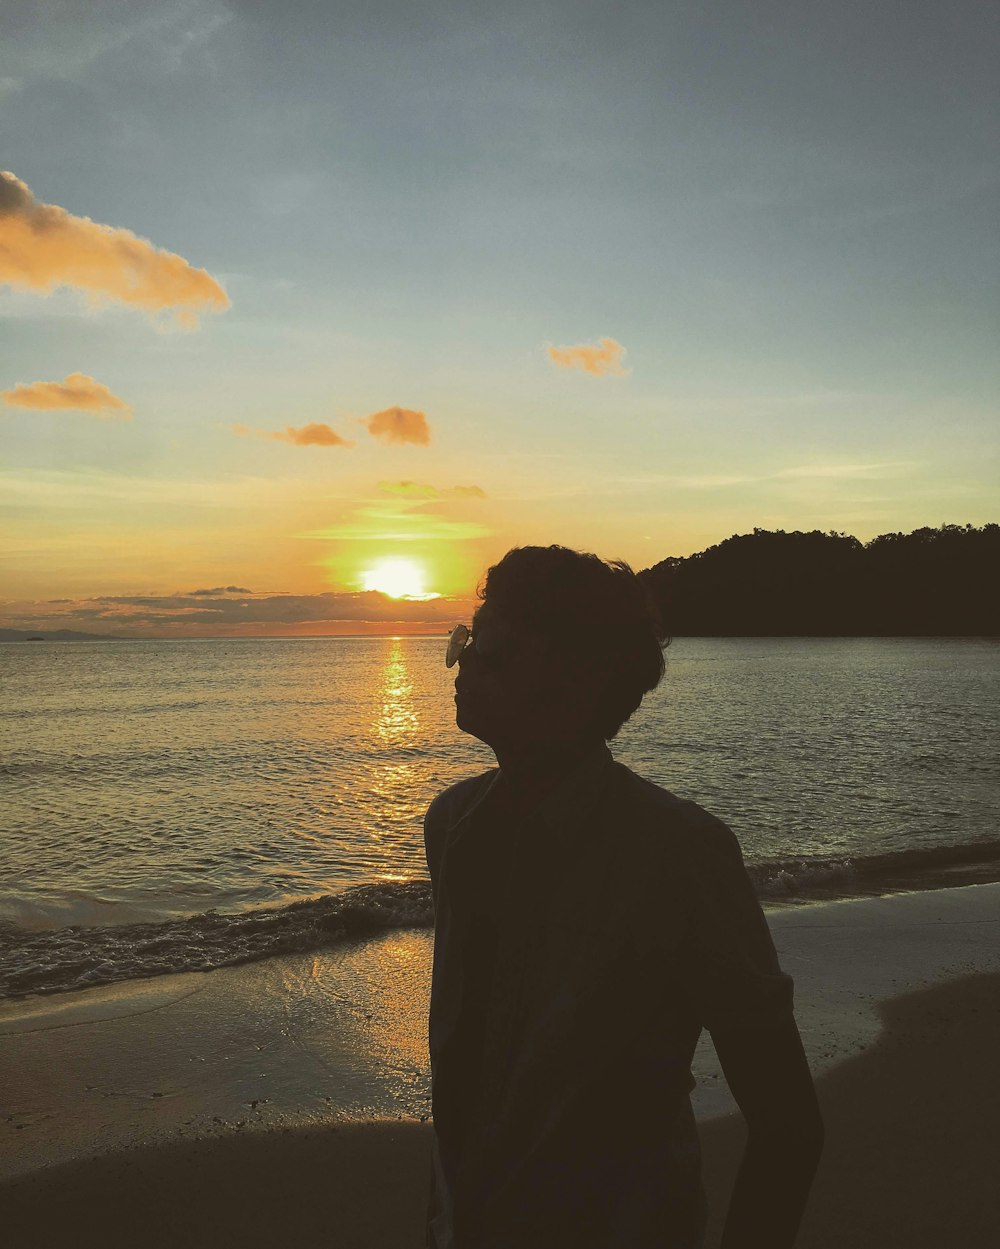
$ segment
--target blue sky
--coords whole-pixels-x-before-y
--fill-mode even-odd
[[[86,628],[108,617],[95,601],[235,584],[263,595],[312,595],[330,613],[359,590],[372,560],[412,554],[440,594],[466,597],[486,564],[513,543],[560,541],[644,565],[758,526],[876,532],[997,519],[997,15],[970,3],[635,3],[359,4],[201,0],[87,4],[7,1],[0,17],[0,161],[41,203],[139,237],[209,274],[231,303],[182,329],[169,302],[155,312],[74,281],[0,283],[0,392],[83,373],[127,403],[132,419],[67,407],[2,405],[5,619],[13,624],[74,610]],[[608,337],[621,346],[620,371],[603,375],[557,364],[547,348],[593,345]],[[380,441],[360,421],[393,407],[425,415],[430,441]],[[271,435],[322,423],[354,446],[315,445],[234,432],[234,425]],[[438,492],[415,501],[379,486],[413,480]]]

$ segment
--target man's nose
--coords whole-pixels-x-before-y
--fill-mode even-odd
[[[484,656],[475,642],[471,638],[461,652],[457,661],[460,670],[467,669],[472,672],[479,672],[489,665],[484,660]]]

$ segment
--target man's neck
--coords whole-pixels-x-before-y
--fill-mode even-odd
[[[598,748],[599,741],[587,739],[531,750],[494,750],[509,797],[516,810],[525,814],[538,805],[577,765],[584,757]]]

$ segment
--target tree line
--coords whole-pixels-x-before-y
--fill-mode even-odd
[[[735,535],[691,557],[670,557],[639,573],[668,633],[677,636],[943,636],[1000,635],[1000,524],[987,524],[981,527],[954,525],[883,534],[865,543],[845,533],[755,530],[751,534]]]

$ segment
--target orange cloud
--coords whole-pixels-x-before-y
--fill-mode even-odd
[[[607,337],[602,337],[597,344],[581,344],[559,347],[548,345],[547,353],[551,361],[561,368],[575,368],[595,376],[624,376],[629,371],[622,367],[622,360],[626,349],[614,339]]]
[[[20,384],[9,390],[0,393],[6,405],[36,410],[72,409],[90,411],[105,419],[116,417],[127,420],[133,418],[130,406],[103,384],[85,374],[77,372],[69,375],[62,382],[52,381],[40,381],[29,384]]]
[[[179,323],[188,327],[196,325],[199,312],[226,310],[230,302],[222,286],[205,270],[192,267],[184,258],[161,249],[126,229],[99,224],[86,217],[74,216],[59,206],[38,202],[26,184],[9,171],[0,171],[0,283],[46,294],[63,285],[83,290],[96,300],[112,299],[152,312],[173,310]]]
[[[362,421],[371,435],[385,443],[408,443],[418,445],[428,445],[430,441],[430,430],[424,413],[395,406],[373,414]]]
[[[432,485],[405,480],[396,482],[384,481],[379,482],[378,487],[381,492],[406,498],[424,498],[428,499],[451,498],[486,498],[486,493],[481,487],[474,485],[439,488]]]
[[[232,425],[233,431],[240,435],[255,436],[289,443],[300,446],[342,446],[349,447],[355,445],[337,433],[326,423],[311,423],[299,428],[288,427],[283,431],[267,431],[254,429],[243,425]]]

